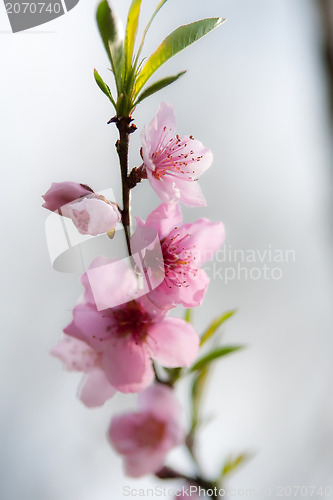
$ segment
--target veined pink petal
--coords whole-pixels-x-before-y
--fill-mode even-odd
[[[159,236],[161,240],[169,234],[171,230],[178,226],[182,223],[182,213],[179,205],[176,201],[168,204],[166,203],[162,203],[154,210],[149,214],[145,222],[138,218],[139,224],[155,229]]]
[[[71,218],[79,232],[84,235],[89,234],[95,236],[111,231],[121,219],[120,213],[116,205],[108,202],[94,194],[90,195],[61,207],[62,215]]]
[[[149,182],[151,186],[162,201],[164,203],[170,203],[176,201],[180,201],[180,193],[176,186],[174,179],[171,180],[170,178],[164,179],[166,178],[157,179],[150,170],[147,170],[147,177]]]
[[[151,146],[150,146],[149,142],[146,137],[146,128],[145,126],[141,134],[141,139],[142,147],[141,152],[143,160],[143,163],[145,167],[144,172],[147,173],[150,171],[154,171],[155,170],[155,166],[153,161],[150,155]]]
[[[202,303],[209,284],[209,278],[206,272],[202,269],[198,269],[195,276],[187,275],[187,286],[168,286],[165,281],[154,290],[147,295],[147,299],[151,301],[153,305],[157,306],[167,311],[173,308],[178,304],[182,305],[186,308],[191,308],[200,306]]]
[[[148,129],[148,141],[150,148],[152,152],[157,150],[171,138],[175,135],[176,131],[176,119],[174,109],[172,105],[168,103],[163,102],[159,104],[159,106],[156,115],[150,123]],[[142,135],[143,137],[145,130]]]
[[[97,352],[102,352],[106,347],[106,342],[110,337],[109,329],[111,321],[109,316],[98,311],[93,305],[86,303],[75,305],[73,312],[73,322],[64,329],[64,333],[85,342]]]
[[[103,353],[102,360],[102,366],[110,383],[118,390],[126,393],[143,391],[151,383],[154,377],[154,373],[152,368],[152,364],[147,351],[142,344],[135,343],[132,338],[130,336],[123,338],[118,338],[109,344],[108,349]]]
[[[104,372],[101,368],[97,367],[88,373],[87,373],[81,383],[79,389],[78,395],[80,400],[88,407],[94,407],[101,406],[117,392],[115,388],[110,384]]]
[[[180,234],[188,234],[187,241],[186,243],[188,248],[192,248],[193,253],[196,259],[197,266],[201,265],[205,262],[211,260],[224,241],[225,237],[225,230],[222,222],[212,222],[206,218],[202,218],[193,223],[183,225],[179,230]]]
[[[187,145],[183,147],[182,152],[186,155],[187,153],[189,159],[195,160],[195,162],[191,164],[192,169],[191,176],[196,178],[202,175],[211,165],[213,161],[213,154],[211,150],[203,146],[203,145],[200,141],[195,139],[191,136],[184,136],[181,141]]]
[[[197,307],[201,305],[203,301],[209,282],[209,278],[205,271],[201,269],[197,269],[196,276],[189,275],[187,278],[188,287],[178,287],[177,302],[187,308]]]
[[[165,366],[170,367],[190,366],[197,356],[199,348],[199,338],[193,327],[182,319],[169,317],[164,319],[163,321],[152,326],[149,331],[149,345],[153,355],[152,357]]]
[[[152,306],[158,307],[167,312],[171,309],[177,306],[178,302],[178,296],[179,294],[175,287],[170,288],[164,280],[161,285],[160,285],[155,289],[150,292],[146,296],[149,301],[154,305]]]
[[[93,193],[92,189],[85,185],[74,182],[62,182],[58,183],[52,183],[50,189],[42,196],[46,202],[42,206],[52,211],[57,210],[63,206],[83,196],[91,195]]]
[[[72,371],[80,371],[87,372],[95,368],[98,363],[98,355],[87,343],[67,335],[64,335],[62,339],[58,343],[51,351],[51,354],[61,360],[64,364],[67,370]]]
[[[206,200],[202,193],[201,189],[197,181],[191,181],[184,179],[178,178],[174,180],[173,186],[174,198],[182,202],[186,205],[190,207],[194,207],[207,206]]]

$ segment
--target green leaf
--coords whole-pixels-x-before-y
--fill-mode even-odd
[[[107,0],[102,0],[97,9],[96,17],[99,30],[101,36],[110,61],[113,73],[115,77],[118,93],[120,93],[121,87],[121,75],[123,56],[123,41],[120,33],[121,33],[120,23],[108,4]]]
[[[186,309],[185,312],[184,318],[186,322],[191,323],[192,321],[192,309]]]
[[[203,334],[201,338],[200,345],[203,345],[207,340],[213,336],[213,335],[222,324],[236,313],[238,311],[236,309],[232,310],[231,310],[224,313],[219,317],[213,320],[209,327],[207,329]]]
[[[142,0],[133,0],[130,7],[127,20],[125,39],[124,46],[124,70],[123,74],[124,78],[129,74],[131,69],[134,46],[138,27],[139,16],[141,7]]]
[[[192,421],[191,432],[193,432],[197,426],[199,421],[199,413],[202,397],[204,393],[204,389],[206,384],[209,372],[209,366],[204,367],[195,377],[192,384],[191,394],[192,398]]]
[[[170,76],[157,81],[150,86],[145,89],[138,98],[136,102],[136,104],[137,104],[145,99],[155,93],[176,81],[177,80],[183,75],[187,72],[186,71],[182,71],[176,75]]]
[[[135,65],[137,64],[139,57],[143,48],[144,43],[146,35],[152,23],[159,11],[163,6],[166,2],[168,0],[161,0],[157,6],[154,12],[144,30],[142,36],[140,45],[136,58]]]
[[[239,455],[234,458],[231,456],[227,459],[222,468],[220,475],[220,479],[221,479],[230,474],[233,472],[247,461],[252,458],[252,455],[245,453]]]
[[[167,36],[153,54],[147,60],[138,76],[136,84],[136,96],[145,84],[158,68],[164,64],[169,59],[179,52],[199,39],[223,23],[226,19],[218,18],[211,18],[198,21],[187,25],[181,26]]]
[[[94,70],[94,77],[97,84],[102,91],[109,99],[115,108],[116,108],[116,104],[112,96],[110,88],[108,86],[103,80],[95,68]]]
[[[189,373],[199,370],[203,369],[207,365],[216,359],[220,358],[244,348],[244,346],[238,345],[231,345],[227,346],[221,347],[210,352],[206,355],[201,358],[189,369]]]

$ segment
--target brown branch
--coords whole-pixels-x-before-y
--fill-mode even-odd
[[[323,54],[326,70],[329,88],[330,95],[332,118],[333,116],[333,4],[332,0],[317,0],[317,5],[320,12],[321,18],[322,29],[323,43]]]
[[[113,117],[108,123],[115,122],[119,132],[119,139],[116,143],[116,148],[118,155],[120,164],[122,185],[122,196],[123,208],[121,212],[122,214],[122,222],[125,233],[127,246],[129,254],[131,254],[130,243],[130,188],[128,180],[128,164],[129,138],[130,134],[136,130],[135,125],[131,124],[132,118],[130,117]]]
[[[189,476],[173,469],[165,466],[155,473],[155,476],[159,478],[164,480],[171,479],[182,479],[190,485],[194,485],[206,490],[214,490],[217,486],[212,482],[206,480],[198,476]],[[217,498],[219,497],[214,495],[210,498]]]

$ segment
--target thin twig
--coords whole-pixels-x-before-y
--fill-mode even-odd
[[[128,181],[128,163],[129,141],[129,135],[136,129],[130,124],[132,120],[130,117],[116,117],[117,118],[111,120],[116,122],[116,125],[119,131],[119,139],[116,143],[116,148],[118,155],[120,164],[122,185],[122,194],[123,208],[121,212],[122,214],[122,223],[124,228],[127,246],[129,254],[131,256],[130,239],[130,189]]]

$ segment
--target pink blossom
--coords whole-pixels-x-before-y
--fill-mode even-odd
[[[154,377],[152,366],[152,358],[168,367],[190,366],[197,355],[199,346],[199,338],[193,327],[182,319],[167,317],[164,311],[155,306],[144,296],[138,299],[129,301],[118,306],[101,310],[97,309],[91,289],[87,273],[81,278],[85,288],[84,301],[74,308],[72,323],[63,330],[66,334],[85,342],[99,355],[100,365],[104,371],[108,381],[114,388],[122,392],[140,392],[150,385]],[[98,284],[101,289],[108,293],[112,293],[113,283],[120,282],[118,274],[101,273],[99,282],[94,284],[94,289]],[[126,294],[126,290],[121,291],[121,283],[116,292],[118,296],[122,293]]]
[[[62,215],[71,218],[76,227],[81,234],[89,234],[94,236],[108,232],[115,228],[116,224],[121,221],[121,216],[116,204],[108,201],[102,195],[92,194],[66,205],[61,208]]]
[[[155,116],[148,127],[148,133],[144,130],[141,136],[142,146],[142,156],[147,177],[151,185],[163,202],[167,203],[178,200],[189,206],[206,206],[206,201],[197,182],[199,176],[210,167],[213,159],[212,152],[191,136],[185,136],[181,138],[176,134],[176,120],[173,107],[167,103],[161,103]]]
[[[83,379],[79,389],[79,398],[86,406],[91,407],[99,406],[114,395],[116,391],[107,380],[105,373],[101,367],[101,356],[84,342],[69,336],[65,335],[51,351],[51,354],[61,360],[68,371],[81,371],[85,373],[85,377]]]
[[[42,197],[44,198],[45,202],[42,206],[48,210],[55,211],[59,209],[63,206],[84,196],[90,195],[94,192],[90,187],[83,184],[68,181],[68,182],[53,183],[49,189]]]
[[[137,412],[120,415],[113,418],[109,429],[109,437],[112,445],[124,458],[125,473],[131,477],[138,477],[158,471],[163,465],[167,454],[170,450],[184,441],[184,431],[180,424],[181,414],[181,408],[172,390],[167,386],[160,384],[155,384],[139,395],[139,408]]]
[[[51,187],[43,197],[45,202],[42,206],[52,211],[56,211],[61,215],[70,218],[80,233],[84,235],[89,234],[95,236],[111,231],[121,219],[120,213],[116,204],[108,201],[105,197],[94,192],[87,186],[71,182],[64,182],[62,183],[53,183]]]
[[[154,290],[149,293],[150,300],[161,308],[167,309],[179,304],[189,308],[198,306],[202,303],[209,281],[207,274],[200,267],[203,263],[211,259],[223,242],[225,236],[224,227],[221,222],[214,223],[205,218],[200,219],[193,223],[181,225],[182,221],[182,215],[178,202],[167,204],[160,204],[147,218],[146,223],[137,218],[138,224],[153,228],[159,233],[163,257],[161,264],[164,268],[165,276],[164,281]]]

